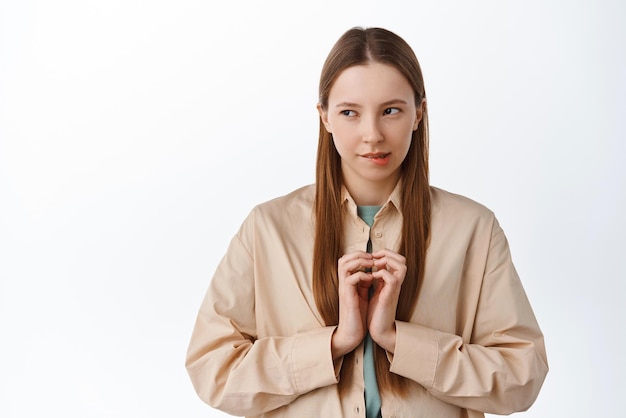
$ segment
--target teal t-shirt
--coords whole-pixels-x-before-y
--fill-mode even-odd
[[[363,365],[364,371],[366,418],[375,418],[380,417],[381,401],[376,378],[374,360],[374,353],[375,345],[368,332],[366,336],[364,344],[364,354]],[[381,207],[379,206],[358,206],[357,211],[359,217],[371,228],[374,222],[374,217]],[[372,253],[372,244],[370,239],[367,244],[367,252]],[[370,296],[373,289],[374,288],[370,288]]]

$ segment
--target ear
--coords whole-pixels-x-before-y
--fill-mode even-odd
[[[317,103],[317,109],[320,116],[320,118],[326,129],[328,133],[332,133],[329,122],[328,121],[328,112],[322,108],[321,104]]]
[[[425,98],[421,101],[420,105],[416,106],[416,118],[414,122],[413,129],[413,131],[417,130],[418,127],[423,117],[423,113],[425,112],[426,108],[426,100]]]

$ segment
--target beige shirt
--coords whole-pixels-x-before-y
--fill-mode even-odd
[[[206,403],[231,414],[253,417],[365,417],[363,367],[363,343],[355,351],[353,385],[347,395],[340,397],[337,388],[338,374],[331,356],[331,337],[335,327],[325,326],[317,310],[312,291],[312,259],[314,239],[313,186],[308,186],[254,208],[232,241],[212,280],[199,312],[187,354],[186,366],[197,393]],[[432,205],[431,243],[428,250],[426,270],[416,307],[410,322],[396,321],[397,335],[395,353],[388,355],[390,371],[410,379],[410,395],[402,398],[382,394],[382,417],[482,417],[484,412],[504,414],[527,409],[535,400],[548,370],[543,337],[511,260],[507,241],[492,212],[471,200],[431,187]],[[365,250],[370,236],[374,251],[384,248],[398,250],[402,220],[398,186],[376,217],[371,230],[357,215],[356,204],[344,189],[345,251]]]

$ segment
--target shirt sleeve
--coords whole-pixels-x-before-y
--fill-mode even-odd
[[[241,231],[232,241],[226,254],[219,265],[200,308],[187,353],[186,366],[195,389],[201,399],[212,406],[234,415],[258,415],[290,403],[299,396],[314,389],[338,383],[337,368],[331,356],[331,338],[335,327],[321,327],[293,335],[257,338],[255,310],[255,286],[253,257],[242,240]]]
[[[546,376],[548,368],[543,337],[511,259],[507,241],[498,223],[494,221],[471,341],[466,342],[459,336],[411,323],[397,321],[396,347],[394,355],[389,355],[392,372],[416,381],[436,397],[447,403],[465,408],[493,414],[507,414],[528,409],[535,400]]]

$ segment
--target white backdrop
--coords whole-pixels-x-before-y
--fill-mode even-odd
[[[626,269],[623,264],[626,201],[625,138],[626,130],[626,6],[620,1],[369,1],[255,2],[96,0],[18,1],[0,0],[0,416],[8,418],[49,416],[80,417],[222,417],[196,398],[182,363],[197,310],[214,269],[243,218],[254,205],[313,181],[317,134],[316,91],[321,64],[337,37],[354,25],[387,27],[405,38],[416,50],[424,71],[430,114],[432,184],[476,199],[494,210],[507,234],[515,262],[545,335],[551,370],[536,405],[519,417],[621,417],[626,367],[622,350]]]

